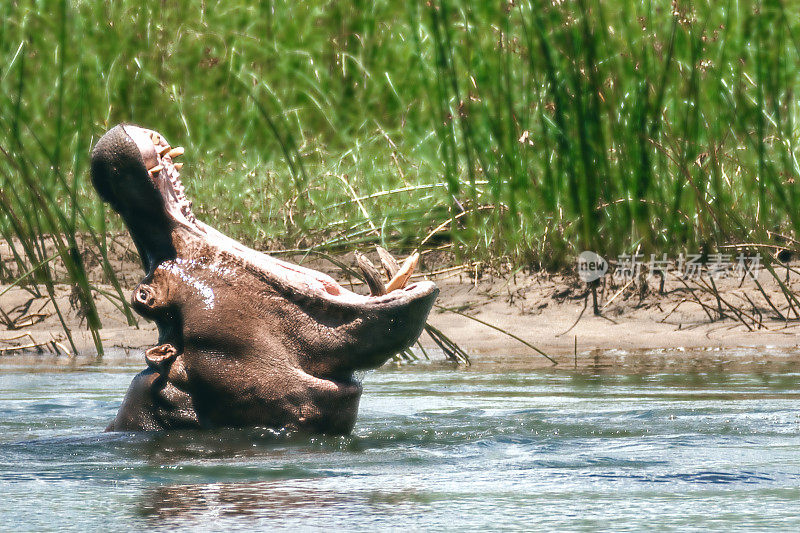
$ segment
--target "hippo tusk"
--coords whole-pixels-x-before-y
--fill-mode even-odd
[[[385,249],[380,246],[376,246],[377,251],[382,265],[386,274],[388,280],[391,280],[397,273],[400,269],[400,265],[399,265],[394,257]]]
[[[397,272],[386,287],[386,292],[389,293],[395,290],[405,288],[418,263],[419,257],[419,253],[415,252],[404,261]]]
[[[380,296],[386,294],[386,289],[381,278],[380,274],[376,268],[368,258],[359,252],[354,253],[357,264],[364,275],[367,284],[370,290],[371,296]]]

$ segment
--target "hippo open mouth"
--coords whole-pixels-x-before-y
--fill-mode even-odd
[[[138,313],[158,323],[159,345],[146,351],[147,369],[136,377],[110,430],[127,430],[190,427],[240,426],[290,427],[315,432],[343,433],[354,425],[361,387],[353,378],[354,370],[375,368],[417,340],[439,290],[430,282],[407,283],[417,259],[413,256],[401,266],[384,263],[394,277],[384,286],[369,261],[358,257],[372,294],[365,296],[347,290],[326,274],[270,257],[245,246],[196,219],[180,178],[182,164],[174,161],[184,150],[171,147],[158,132],[130,125],[119,125],[107,132],[96,144],[92,156],[92,180],[99,194],[123,217],[139,252],[147,276],[133,292],[132,304]]]

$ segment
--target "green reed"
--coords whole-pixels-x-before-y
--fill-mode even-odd
[[[98,282],[113,284],[110,297],[133,318],[107,256],[107,236],[123,228],[95,197],[87,176],[89,148],[104,131],[122,120],[147,125],[187,148],[185,182],[199,214],[237,237],[261,247],[344,249],[377,244],[413,249],[431,229],[458,217],[428,243],[450,243],[460,257],[509,257],[518,263],[554,268],[571,263],[580,250],[592,248],[604,255],[716,250],[722,244],[775,241],[791,245],[800,226],[795,87],[800,59],[800,9],[782,1],[667,2],[614,0],[480,2],[457,0],[406,3],[362,0],[293,2],[114,2],[20,1],[0,5],[0,236],[12,245],[11,278],[35,269],[25,282],[29,291],[52,293],[55,282],[74,282],[92,331],[100,326],[92,298]],[[98,253],[103,279],[90,279],[84,264],[85,253]],[[62,280],[49,260],[53,248],[68,275]]]
[[[414,11],[413,19],[434,41],[426,57],[422,47],[418,55],[436,66],[438,84],[429,97],[447,120],[438,122],[443,170],[454,184],[457,176],[481,175],[492,183],[490,203],[496,207],[493,224],[474,226],[496,234],[482,242],[494,243],[496,252],[529,254],[546,265],[559,262],[583,248],[593,248],[611,256],[638,248],[645,253],[714,247],[728,242],[764,241],[767,231],[796,231],[797,199],[793,93],[796,85],[798,15],[779,2],[605,2],[585,0],[562,3],[515,2],[505,5],[443,0],[427,10]]]

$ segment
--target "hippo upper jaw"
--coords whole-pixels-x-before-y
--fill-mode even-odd
[[[119,125],[99,139],[92,155],[92,180],[100,195],[123,217],[140,254],[147,275],[134,292],[131,302],[138,313],[157,322],[160,344],[146,352],[149,369],[135,379],[112,429],[123,430],[180,427],[245,426],[294,427],[319,432],[346,433],[354,424],[361,387],[352,377],[355,370],[375,368],[418,339],[439,290],[429,281],[407,284],[408,275],[389,284],[390,293],[365,296],[349,291],[326,274],[280,260],[251,249],[196,219],[180,179],[180,164],[172,160],[184,151],[172,148],[159,133],[130,125]]]

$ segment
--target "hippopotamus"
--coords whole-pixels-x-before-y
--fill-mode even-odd
[[[374,271],[369,272],[371,294],[361,295],[344,288],[329,275],[257,252],[195,218],[181,180],[182,164],[175,161],[184,149],[171,146],[159,132],[123,123],[106,132],[95,145],[91,158],[91,179],[98,193],[123,219],[140,256],[145,276],[133,292],[130,304],[137,313],[157,324],[158,343],[143,354],[147,367],[133,379],[116,417],[106,429],[113,431],[199,429],[225,427],[261,427],[313,433],[346,434],[354,428],[362,387],[354,372],[376,368],[417,340],[439,291],[430,281],[409,283],[410,269],[405,265],[386,287],[376,287]]]

